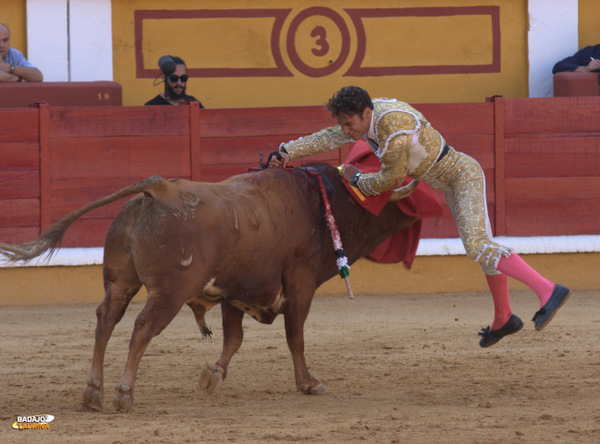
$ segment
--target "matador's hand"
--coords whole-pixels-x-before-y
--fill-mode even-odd
[[[344,177],[349,183],[356,174],[361,172],[358,168],[353,165],[344,165],[343,169],[342,170],[342,177]]]
[[[276,157],[278,156],[272,156],[270,161],[269,164],[270,167],[280,167],[285,168],[287,165],[289,161],[289,154],[285,153],[286,152],[279,151],[279,153],[281,157],[281,161]]]

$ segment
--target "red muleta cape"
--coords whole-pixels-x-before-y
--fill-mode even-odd
[[[422,228],[422,222],[420,219],[407,229],[394,234],[372,251],[366,258],[379,263],[395,263],[404,262],[407,269],[411,268],[419,242]],[[425,183],[419,183],[415,191],[405,199],[400,200],[395,203],[400,210],[410,216],[421,218],[442,216],[444,211],[432,187]],[[381,170],[380,161],[370,149],[366,142],[362,139],[355,143],[346,160],[346,164],[352,164],[365,173],[375,173]],[[361,206],[377,216],[390,198],[392,190],[375,196],[369,196],[358,194],[356,189],[343,180],[347,189]],[[403,185],[408,183],[413,179],[407,178]]]

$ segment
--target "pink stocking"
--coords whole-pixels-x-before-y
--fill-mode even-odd
[[[485,275],[489,287],[492,294],[494,305],[494,320],[490,328],[492,330],[497,330],[504,326],[509,319],[512,313],[510,306],[508,287],[508,278],[506,274],[502,273],[497,275]]]
[[[502,257],[498,264],[498,270],[508,275],[509,276],[522,282],[528,286],[537,294],[540,301],[540,307],[544,306],[550,297],[554,289],[554,283],[543,277],[532,268],[515,253],[513,253],[508,258]]]

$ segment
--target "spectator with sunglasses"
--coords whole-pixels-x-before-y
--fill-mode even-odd
[[[180,58],[175,56],[170,56],[175,63],[175,70],[169,75],[163,75],[165,87],[165,91],[144,104],[147,105],[179,105],[189,101],[198,101],[200,108],[204,108],[200,101],[194,97],[186,94],[186,87],[188,78],[187,69],[184,61]]]

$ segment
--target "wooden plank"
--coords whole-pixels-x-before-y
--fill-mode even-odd
[[[486,192],[486,202],[491,203],[495,203],[495,191],[494,170],[492,169],[484,169],[485,184]]]
[[[235,137],[211,138],[202,138],[200,151],[196,151],[192,154],[193,170],[199,165],[214,165],[224,163],[246,163],[250,166],[258,166],[261,151],[265,161],[269,153],[277,150],[282,141],[282,136],[269,136]],[[463,137],[470,142],[467,147],[463,146],[461,151],[473,157],[481,164],[484,169],[494,169],[493,136],[477,135],[470,138]],[[323,153],[313,158],[301,159],[295,162],[328,161],[335,163],[333,159],[338,158],[343,159],[348,155],[343,152],[336,153],[337,149],[327,153]],[[297,139],[301,134],[290,134],[285,140]],[[350,150],[351,144],[343,149]]]
[[[201,165],[194,162],[194,170],[197,180],[203,182],[219,182],[237,174],[244,174],[250,170],[254,171],[260,167],[258,163],[216,163],[209,165]],[[315,163],[326,163],[337,166],[341,164],[339,154],[339,149],[332,152],[319,154],[314,156],[310,156],[290,163],[289,166],[298,167],[306,164]],[[267,158],[265,154],[263,162],[266,162]]]
[[[37,143],[39,138],[38,110],[35,108],[19,108],[17,109],[0,109],[0,143],[5,142],[30,142]]]
[[[58,219],[78,209],[87,204],[109,195],[117,191],[147,177],[141,177],[123,178],[112,178],[108,180],[100,178],[94,179],[79,180],[76,187],[73,186],[73,182],[69,180],[53,181],[51,185],[51,193],[52,197],[50,207],[51,214],[53,219]],[[91,219],[104,218],[114,218],[127,200],[134,197],[133,195],[129,197],[121,199],[110,204],[99,208],[81,217]]]
[[[39,199],[26,198],[24,199],[4,199],[0,201],[2,209],[0,212],[0,227],[16,227],[33,226],[38,227],[40,214],[39,203]]]
[[[445,238],[452,237],[450,238],[458,237],[458,230],[447,205],[444,204],[444,214],[440,217],[423,219],[421,237],[424,238]]]
[[[259,166],[260,153],[262,152],[265,162],[270,152],[278,150],[281,142],[281,136],[255,136],[251,137],[239,137],[205,138],[201,139],[201,149],[193,151],[192,156],[194,165],[212,165],[226,163],[231,163],[240,164],[245,163],[249,166]]]
[[[505,207],[506,203],[505,182],[506,175],[505,142],[505,99],[498,97],[493,101],[494,107],[494,182],[495,204],[495,219],[494,223],[497,235],[505,234],[506,230],[506,211]]]
[[[185,136],[159,137],[143,137],[113,137],[73,139],[65,138],[51,140],[51,172],[52,180],[96,178],[104,178],[108,180],[115,178],[146,177],[156,174],[166,177],[190,177],[189,139]]]
[[[162,136],[189,136],[189,108],[185,106],[171,107],[165,106],[116,107],[112,106],[94,107],[84,107],[68,106],[68,107],[51,107],[52,132],[51,137],[55,138],[72,137],[70,138],[109,137]]]
[[[194,157],[196,154],[202,163],[202,138],[200,123],[200,110],[198,102],[192,102],[189,106],[189,155],[190,175],[192,180],[198,180],[198,176],[194,168]]]
[[[244,164],[224,164],[220,165],[216,165],[205,167],[202,166],[194,170],[199,182],[217,183],[235,175],[248,173],[248,165]]]
[[[23,243],[29,242],[35,240],[40,234],[39,228],[36,224],[36,226],[16,227],[6,227],[0,226],[0,241],[6,243],[12,244]]]
[[[263,152],[263,161],[266,162],[269,154],[273,151],[277,151],[282,140],[277,136],[256,136],[258,137],[238,138],[218,138],[202,139],[202,149],[193,153],[194,169],[197,165],[246,164],[250,167],[259,167],[260,153]],[[311,158],[301,159],[294,163],[309,161],[324,161],[333,160],[340,157],[340,154],[334,151],[320,154]]]
[[[64,195],[66,196],[57,196],[52,199],[50,210],[52,219],[57,220],[65,216],[89,203],[90,203],[98,199],[85,200],[78,196]],[[127,201],[127,198],[124,198],[94,210],[80,217],[81,220],[86,220],[102,218],[114,219]]]
[[[93,106],[122,105],[122,88],[119,83],[111,81],[48,81],[40,82],[0,83],[0,108],[26,108],[44,102],[54,105],[65,106]]]
[[[476,135],[460,134],[458,135],[451,135],[446,139],[447,143],[455,149],[472,157],[479,162],[483,169],[494,169],[494,135]]]
[[[200,124],[203,138],[212,137],[242,137],[265,136],[282,136],[282,142],[286,141],[284,136],[291,134],[307,135],[329,126],[335,125],[335,122],[324,107],[309,106],[303,107],[253,108],[202,110]]]
[[[0,143],[0,169],[9,168],[28,168],[39,169],[39,142],[16,142],[8,142]]]
[[[506,134],[554,133],[599,132],[598,123],[600,119],[600,96],[582,97],[524,98],[505,99],[506,107]]]
[[[574,176],[596,176],[600,170],[600,133],[597,137],[586,137],[541,135],[537,137],[511,137],[506,139],[506,176],[513,178],[520,177],[553,176],[557,177]]]
[[[443,135],[447,139],[452,135],[459,135],[463,134],[470,135],[481,134],[492,135],[494,132],[494,115],[493,104],[489,102],[483,102],[479,103],[439,103],[417,104],[411,105],[421,112],[426,119],[431,123],[433,127]]]
[[[0,199],[35,198],[40,198],[40,185],[39,170],[31,168],[0,168]]]
[[[600,229],[600,199],[583,199],[577,200],[567,199],[559,200],[532,200],[507,202],[507,234],[513,236],[545,236],[598,234]]]
[[[51,163],[50,140],[51,125],[50,120],[50,106],[46,103],[38,106],[39,113],[39,123],[40,169],[40,199],[39,203],[40,209],[40,217],[39,221],[40,231],[43,232],[50,227],[50,185]]]
[[[449,209],[444,200],[444,213],[442,217],[432,218],[428,218],[423,220],[422,230],[421,234],[422,238],[455,238],[459,237],[458,229]],[[488,205],[488,215],[490,219],[492,227],[492,231],[495,233],[494,221],[495,219],[495,210],[493,205]]]
[[[509,178],[506,181],[506,199],[514,201],[517,200],[540,200],[571,199],[575,200],[582,199],[600,199],[600,177],[557,177]]]
[[[307,106],[303,107],[255,108],[201,110],[201,130],[203,137],[218,137],[225,136],[234,137],[257,136],[280,136],[284,138],[289,135],[296,137],[306,135],[336,124],[324,107]],[[447,138],[464,135],[466,139],[475,135],[493,135],[493,106],[488,103],[460,103],[458,104],[431,104],[417,105],[427,119]]]
[[[61,246],[64,247],[99,247],[104,245],[106,235],[113,219],[80,219],[74,222],[66,233]]]

